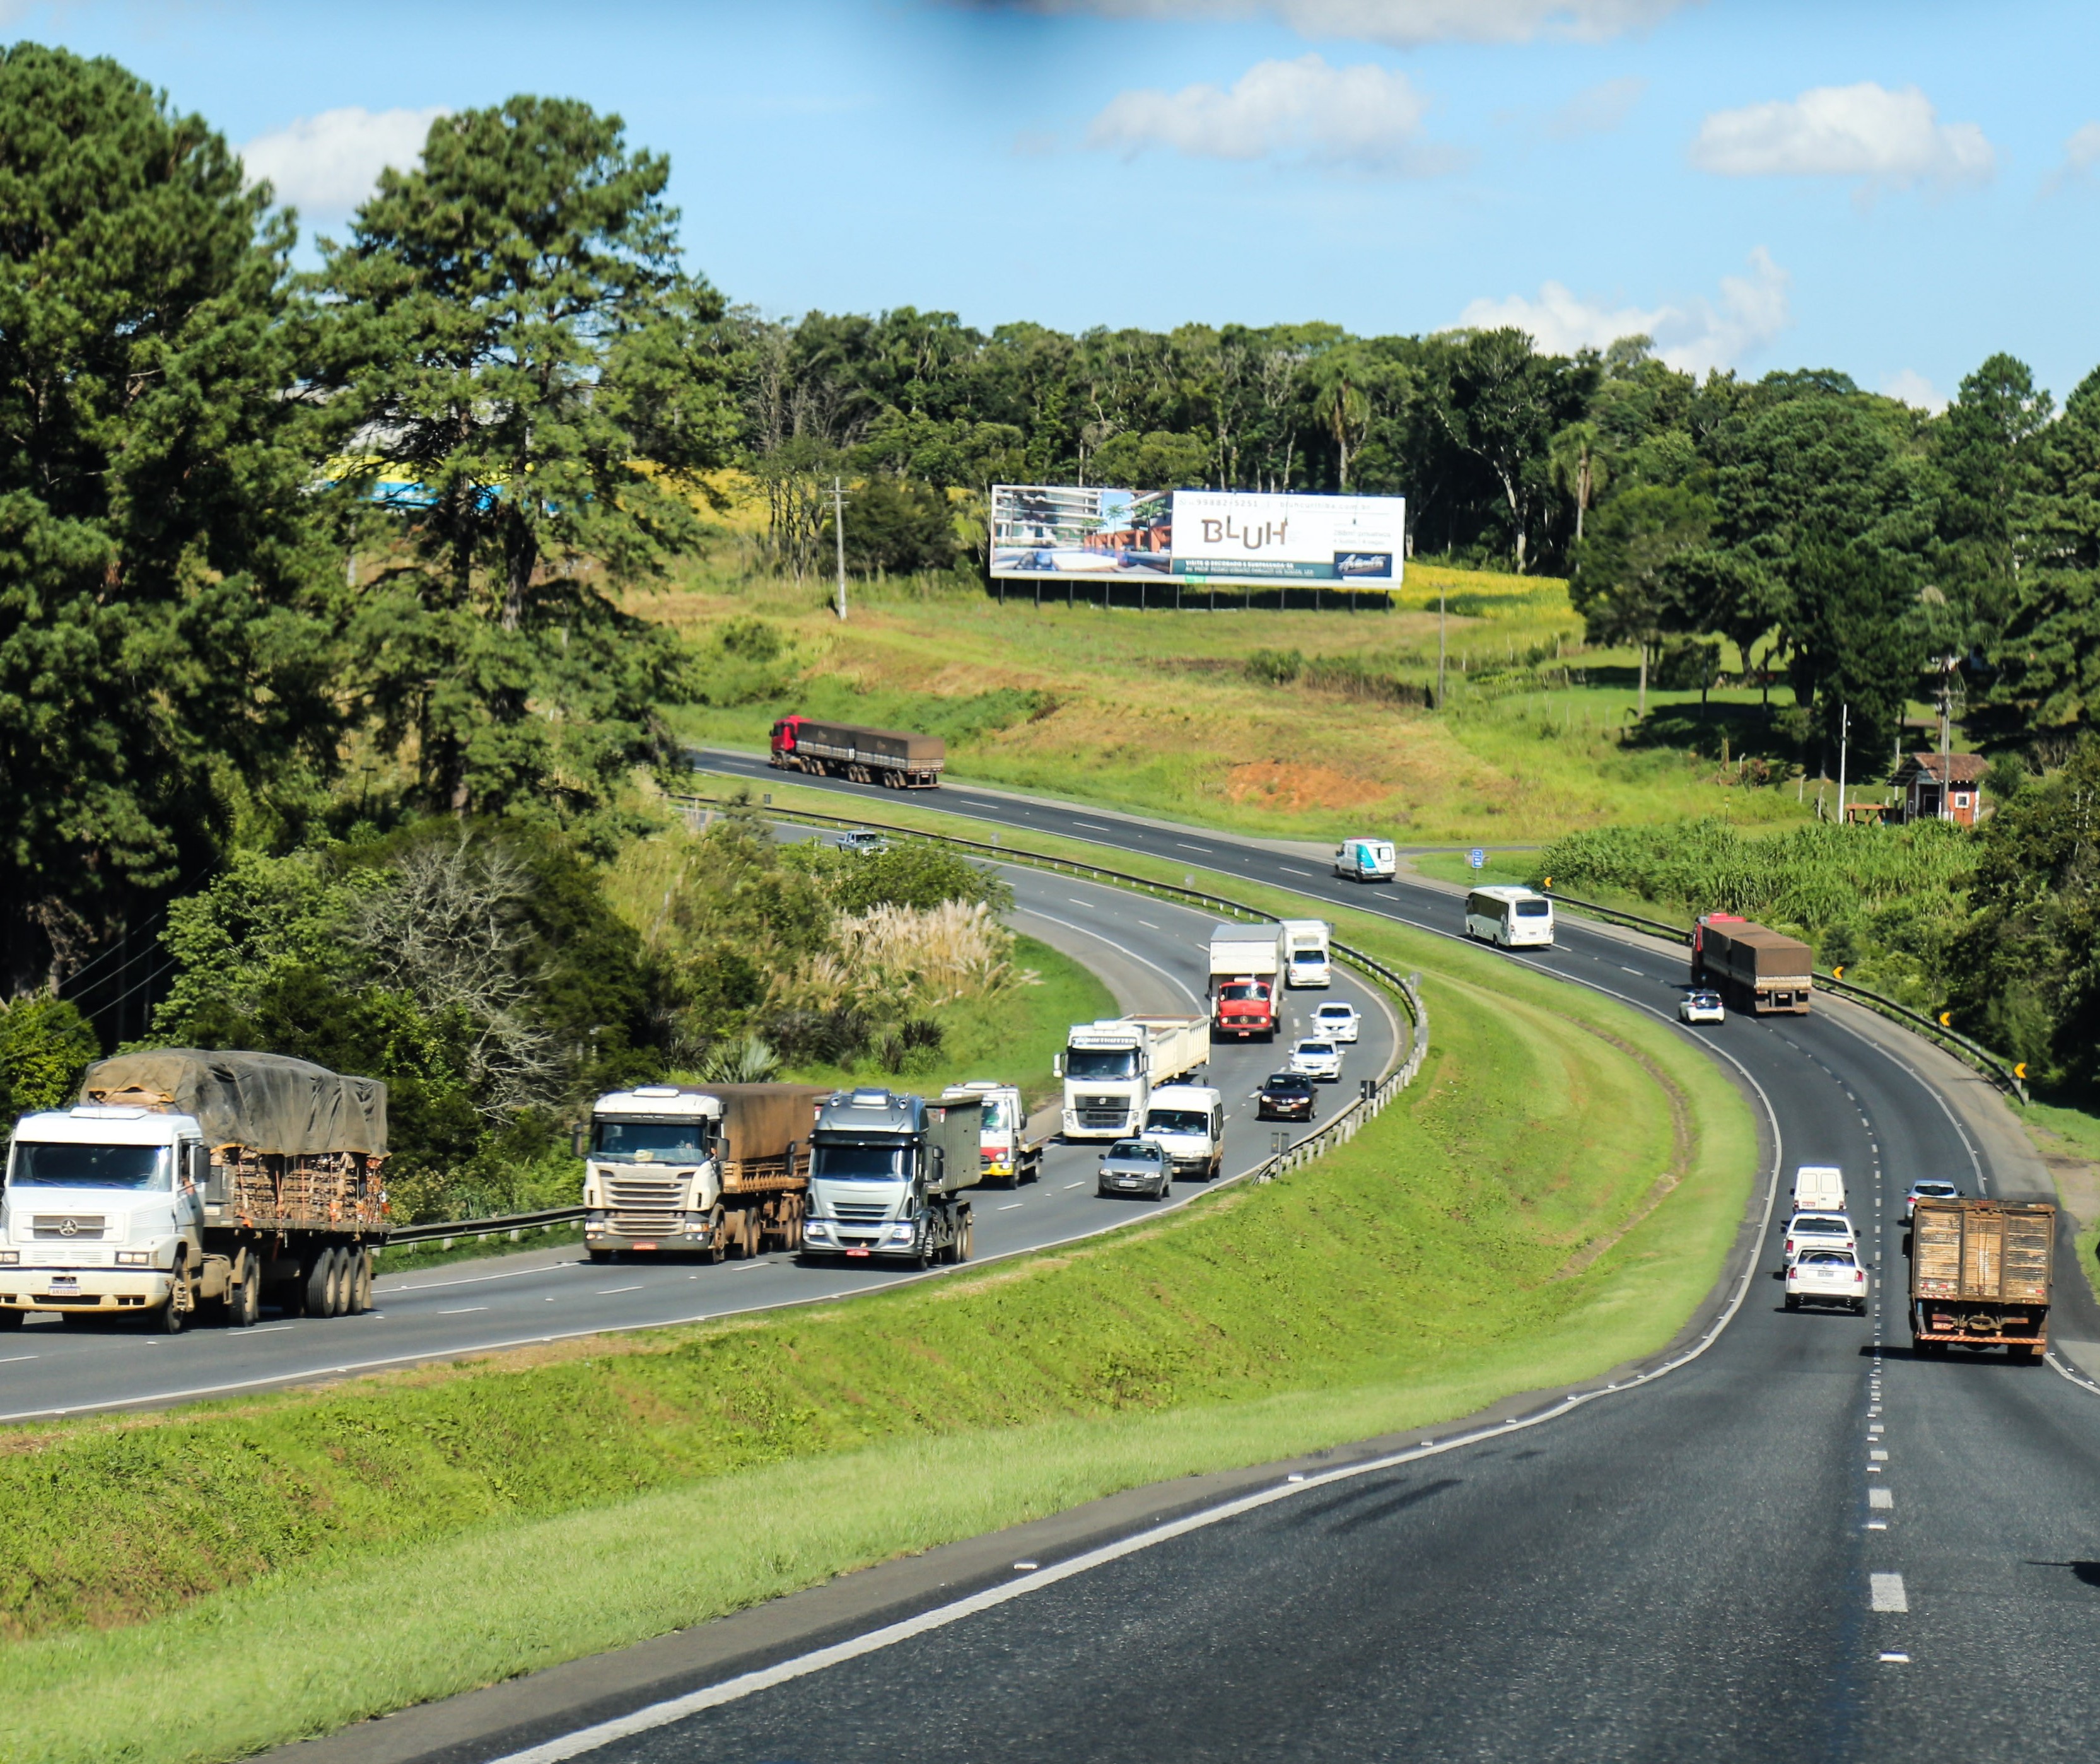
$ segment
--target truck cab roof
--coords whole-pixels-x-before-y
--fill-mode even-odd
[[[712,1089],[686,1086],[646,1086],[600,1096],[593,1104],[593,1113],[607,1114],[719,1117],[722,1112],[721,1100]]]
[[[133,1107],[81,1105],[64,1111],[41,1111],[24,1116],[16,1122],[13,1136],[16,1140],[37,1143],[162,1145],[202,1136],[196,1120],[190,1115]]]

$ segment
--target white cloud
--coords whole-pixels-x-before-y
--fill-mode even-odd
[[[1799,175],[1858,178],[1873,184],[1901,185],[1922,181],[1946,184],[1988,179],[1996,170],[1997,152],[1974,123],[1941,124],[1931,102],[1915,86],[1892,91],[1872,82],[1851,86],[1811,89],[1790,101],[1776,101],[1712,114],[1705,118],[1692,148],[1692,161],[1701,169],[1727,176]]]
[[[370,195],[382,167],[409,168],[417,161],[432,121],[448,112],[442,107],[373,112],[357,106],[320,112],[253,139],[240,152],[250,178],[271,180],[279,201],[294,205],[308,215],[329,217],[347,214]]]
[[[1440,42],[1523,42],[1542,36],[1595,42],[1648,27],[1695,0],[1008,0],[1021,9],[1043,13],[1086,13],[1111,17],[1218,21],[1273,16],[1310,40],[1352,39],[1405,48]]]
[[[2073,133],[2065,144],[2065,162],[2067,169],[2074,172],[2085,172],[2100,162],[2100,121],[2086,123]]]
[[[1579,297],[1560,282],[1545,282],[1537,298],[1477,298],[1463,309],[1458,324],[1470,329],[1518,328],[1532,335],[1543,350],[1565,354],[1585,346],[1600,348],[1621,337],[1643,333],[1653,339],[1657,354],[1671,367],[1690,373],[1738,366],[1776,337],[1790,323],[1789,276],[1761,245],[1751,252],[1749,276],[1723,278],[1718,298],[1697,298],[1648,308]]]
[[[1555,139],[1567,139],[1589,134],[1608,132],[1619,126],[1646,90],[1647,82],[1640,77],[1629,77],[1611,80],[1580,91],[1548,119],[1547,133]]]
[[[1884,377],[1879,389],[1886,396],[1935,415],[1945,409],[1948,401],[1939,394],[1930,381],[1912,368],[1907,368]]]
[[[1335,68],[1315,53],[1296,60],[1263,61],[1251,68],[1228,90],[1210,84],[1191,85],[1175,92],[1140,88],[1120,93],[1093,119],[1086,138],[1088,147],[1136,152],[1159,145],[1191,157],[1249,160],[1273,157],[1299,158],[1318,163],[1422,172],[1445,169],[1452,157],[1418,139],[1427,104],[1402,73],[1370,64]]]

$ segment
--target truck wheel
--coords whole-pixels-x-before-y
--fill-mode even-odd
[[[246,1278],[230,1288],[227,1302],[227,1316],[229,1325],[235,1328],[251,1328],[259,1321],[261,1294],[259,1272],[254,1259],[250,1256]]]
[[[188,1313],[179,1303],[183,1294],[179,1267],[177,1285],[172,1286],[167,1300],[147,1313],[148,1332],[168,1336],[179,1335],[186,1325]]]
[[[718,1265],[726,1259],[726,1246],[724,1241],[726,1215],[718,1205],[708,1217],[708,1243],[702,1255],[702,1260],[709,1265]]]
[[[972,1258],[973,1249],[973,1222],[965,1224],[955,1246],[955,1260],[959,1263],[968,1263]]]
[[[350,1283],[350,1312],[355,1315],[364,1314],[373,1308],[373,1292],[374,1276],[372,1252],[360,1248],[351,1252],[352,1259],[352,1278]]]
[[[314,1256],[307,1266],[302,1294],[304,1315],[315,1318],[325,1318],[334,1314],[331,1303],[334,1284],[335,1253],[333,1249],[324,1249]]]
[[[594,1264],[602,1265],[613,1262],[616,1258],[616,1252],[605,1249],[593,1248],[587,1250],[589,1261]]]

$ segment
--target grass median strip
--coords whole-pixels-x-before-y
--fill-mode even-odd
[[[13,1430],[0,1440],[0,1580],[10,1634],[0,1664],[11,1759],[221,1758],[712,1616],[864,1563],[1050,1512],[1123,1487],[1435,1422],[1514,1391],[1582,1378],[1665,1342],[1711,1283],[1740,1217],[1757,1158],[1748,1111],[1716,1069],[1659,1024],[1477,953],[1369,921],[1343,933],[1404,967],[1427,966],[1436,1041],[1422,1080],[1347,1148],[1268,1187],[1236,1189],[1126,1233],[902,1292],[796,1312],[586,1342],[179,1413]]]

